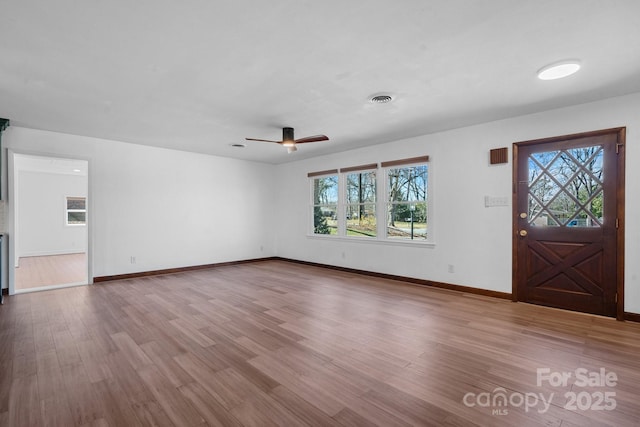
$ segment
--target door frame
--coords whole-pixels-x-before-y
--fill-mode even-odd
[[[9,148],[7,151],[8,168],[7,193],[8,195],[5,207],[6,221],[6,228],[9,232],[8,247],[8,291],[9,295],[16,295],[15,282],[15,263],[16,253],[15,238],[17,230],[16,221],[16,191],[17,193],[15,174],[15,155],[22,155],[42,157],[46,158],[69,159],[86,161],[88,166],[87,181],[87,234],[86,232],[87,246],[87,285],[93,285],[93,221],[93,206],[92,183],[93,165],[92,159],[84,157],[65,154],[44,152]],[[51,285],[46,290],[77,286],[79,285],[63,285],[59,286]],[[27,293],[31,291],[20,291]]]
[[[519,230],[517,218],[518,214],[518,151],[519,147],[530,145],[589,137],[599,136],[607,134],[616,134],[617,138],[617,159],[616,163],[617,173],[616,191],[617,195],[617,204],[616,208],[618,224],[616,231],[617,258],[616,263],[616,290],[617,294],[616,309],[616,320],[624,320],[624,278],[625,242],[624,238],[625,234],[625,167],[626,127],[619,127],[600,130],[517,142],[513,142],[512,207],[512,300],[516,302],[520,301],[518,294],[518,252]]]

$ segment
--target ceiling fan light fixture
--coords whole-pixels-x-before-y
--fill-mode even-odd
[[[537,73],[538,78],[542,80],[554,80],[570,76],[580,70],[581,66],[579,61],[575,60],[566,60],[550,64],[540,69]]]
[[[284,140],[282,143],[283,146],[288,147],[294,147],[295,145],[295,144],[294,140]]]

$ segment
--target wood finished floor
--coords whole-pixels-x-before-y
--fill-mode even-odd
[[[269,261],[12,296],[0,308],[0,426],[305,426],[529,426],[638,426],[640,418],[640,325],[455,292],[407,285],[397,282],[280,261]],[[501,386],[510,397],[516,393],[555,393],[550,409],[507,406],[508,415],[492,415],[491,408],[466,406],[462,401],[467,393],[492,393]],[[616,387],[579,389],[572,379],[566,387],[536,386],[536,368],[573,372],[578,368],[613,371],[619,377]],[[615,391],[615,411],[565,410],[567,391]]]
[[[45,256],[21,257],[19,261],[19,267],[15,269],[15,286],[17,290],[27,289],[46,286],[77,283],[87,283],[87,262],[86,253],[77,253],[75,254],[69,254]]]

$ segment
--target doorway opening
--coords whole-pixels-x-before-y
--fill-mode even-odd
[[[14,185],[14,260],[14,288],[17,293],[88,284],[89,280],[88,261],[88,161],[84,160],[40,156],[35,155],[15,154],[13,167]]]

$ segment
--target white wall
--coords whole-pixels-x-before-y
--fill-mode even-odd
[[[3,143],[11,152],[85,159],[89,160],[90,241],[93,277],[274,256],[273,174],[274,166],[264,164],[77,136],[10,126],[3,134]],[[11,211],[11,192],[4,207],[7,212]],[[136,257],[136,264],[131,263],[131,256]]]
[[[18,257],[78,253],[86,251],[86,226],[66,226],[66,197],[87,197],[87,176],[79,176],[29,171],[18,171],[17,190],[17,198],[19,209],[19,222],[17,222],[17,233],[20,239],[16,243]]]
[[[640,162],[640,93],[628,96],[458,129],[282,165],[277,170],[279,218],[277,253],[282,257],[467,286],[510,293],[512,289],[511,259],[512,255],[512,229],[511,206],[486,208],[483,196],[507,196],[511,200],[512,164],[489,166],[489,149],[508,146],[511,154],[512,142],[623,126],[627,127],[626,177],[626,227],[625,310],[640,314],[640,220],[640,169],[634,166]],[[309,191],[308,172],[418,156],[430,155],[430,178],[434,187],[430,199],[434,213],[430,221],[435,237],[435,244],[432,248],[307,236],[309,228]],[[454,265],[454,273],[448,273],[448,264]]]
[[[3,135],[3,144],[15,152],[84,158],[90,160],[89,193],[93,222],[90,231],[93,254],[93,277],[279,255],[283,257],[437,281],[511,293],[511,207],[484,208],[484,196],[511,196],[512,165],[488,166],[488,151],[492,148],[511,146],[512,142],[621,126],[627,126],[625,311],[640,313],[640,223],[640,171],[635,165],[640,161],[640,93],[618,98],[463,128],[277,166],[14,127],[8,128]],[[434,209],[431,222],[436,239],[433,248],[307,237],[309,214],[309,188],[307,172],[416,156],[423,154],[430,155],[430,177],[434,185],[431,200]],[[10,195],[4,211],[12,210]],[[454,265],[455,273],[448,273],[448,264]],[[131,255],[137,258],[137,264],[130,264]]]

